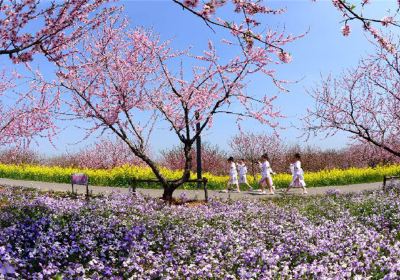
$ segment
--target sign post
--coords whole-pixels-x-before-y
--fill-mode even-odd
[[[196,139],[196,153],[197,171],[197,179],[200,180],[202,179],[202,164],[201,145],[201,137],[199,133]],[[196,127],[196,132],[197,134],[200,130],[200,122],[197,122]],[[199,117],[199,113],[197,112],[196,112],[196,118],[198,121]],[[201,182],[197,182],[198,186],[196,187],[200,188],[201,186]]]

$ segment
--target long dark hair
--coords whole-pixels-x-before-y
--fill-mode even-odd
[[[264,153],[261,158],[266,160],[269,161],[269,157],[267,153]]]

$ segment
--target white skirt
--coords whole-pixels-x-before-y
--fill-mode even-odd
[[[227,183],[232,184],[238,184],[238,179],[236,174],[234,175],[230,175],[229,182]]]
[[[259,180],[259,184],[263,183],[263,182],[267,183],[267,180],[272,186],[273,184],[273,180],[271,176],[270,175],[266,176],[263,175],[260,181]]]
[[[291,187],[305,187],[306,185],[305,180],[304,182],[304,177],[301,175],[294,175],[291,183],[290,184]]]
[[[248,177],[244,174],[245,175],[241,175],[239,178],[239,184],[247,184],[248,183],[247,178]]]

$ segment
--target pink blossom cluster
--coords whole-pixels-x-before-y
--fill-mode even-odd
[[[48,85],[31,81],[29,77],[24,77],[16,72],[4,70],[1,75],[0,90],[0,95],[1,99],[0,104],[0,145],[12,144],[15,145],[28,145],[34,137],[45,136],[51,137],[55,132],[54,118],[55,116],[53,109],[57,107],[58,101],[58,97],[57,93],[51,97],[48,92]],[[27,84],[27,89],[20,87]],[[41,74],[35,73],[39,76]]]
[[[191,0],[183,1],[174,0],[174,2],[179,4],[186,9],[205,20],[209,26],[216,26],[226,28],[236,37],[240,37],[243,41],[247,48],[251,48],[258,43],[266,47],[280,59],[284,63],[289,63],[291,59],[290,55],[283,50],[284,45],[304,35],[296,36],[280,34],[263,26],[262,22],[259,20],[259,16],[270,15],[275,15],[284,13],[286,9],[274,9],[265,5],[262,1],[238,0],[226,1],[228,0],[213,0],[205,2],[203,6],[199,6],[199,1],[193,1]],[[222,7],[232,5],[236,16],[228,19],[225,14],[218,12]]]
[[[199,4],[199,0],[186,0],[182,3],[186,6],[189,7],[194,8]]]
[[[117,8],[100,8],[109,0],[77,0],[60,2],[54,1],[43,3],[38,0],[27,0],[23,1],[1,1],[0,6],[0,55],[7,56],[15,63],[25,63],[32,60],[35,54],[42,53],[51,61],[57,61],[67,54],[69,44],[81,38],[104,21]],[[48,82],[37,83],[35,78],[31,81],[17,73],[4,70],[1,75],[0,92],[2,99],[0,103],[0,145],[11,144],[29,144],[34,137],[51,137],[57,132],[54,124],[55,112],[59,106],[59,96],[57,91],[50,94]],[[27,70],[37,76],[39,80],[44,80],[38,71],[33,71],[28,64],[25,64]],[[28,91],[19,85],[27,85]]]
[[[373,35],[373,37],[377,40],[381,47],[390,53],[394,54],[398,51],[397,50],[391,41],[383,35],[376,29],[372,27],[368,27],[369,32]]]
[[[347,37],[350,33],[349,21],[360,21],[364,29],[373,36],[374,39],[385,49],[389,52],[394,53],[398,51],[394,48],[395,42],[392,42],[390,31],[387,34],[382,31],[378,31],[374,26],[379,22],[384,28],[395,27],[399,27],[396,18],[399,14],[397,12],[392,14],[391,13],[390,9],[386,15],[381,18],[371,18],[364,16],[364,7],[372,3],[368,0],[349,1],[343,0],[332,0],[333,4],[341,14],[344,19],[345,24],[342,28],[342,34]]]
[[[385,26],[389,26],[389,25],[394,23],[394,18],[391,16],[386,16],[382,18],[381,21],[382,25]]]
[[[342,27],[342,32],[343,36],[349,36],[350,32],[351,32],[350,30],[350,26],[346,24]]]
[[[289,53],[285,52],[281,52],[280,54],[279,52],[279,58],[282,62],[286,63],[290,63],[292,59],[291,55]]]
[[[0,36],[2,39],[0,43],[0,54],[7,54],[15,63],[31,61],[35,53],[44,53],[50,58],[56,60],[61,58],[62,52],[70,42],[78,39],[89,30],[99,25],[116,8],[99,9],[103,4],[108,2],[108,0],[77,0],[62,2],[51,2],[44,4],[37,0],[25,0],[23,1],[11,1],[1,2],[0,9],[2,16],[0,20]],[[29,30],[34,27],[34,31],[27,32],[29,26]]]

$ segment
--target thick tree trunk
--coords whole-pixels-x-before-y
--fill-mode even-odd
[[[184,172],[181,178],[172,182],[168,182],[167,184],[162,184],[162,186],[164,190],[163,194],[162,199],[167,201],[171,201],[173,197],[173,193],[177,188],[181,186],[185,183],[190,179],[190,170],[184,170]]]
[[[185,143],[184,149],[184,153],[185,161],[184,171],[181,178],[171,182],[166,179],[163,175],[155,162],[148,157],[144,152],[137,149],[131,144],[127,138],[121,137],[128,145],[133,153],[138,157],[142,159],[152,170],[154,174],[159,181],[164,190],[163,194],[162,199],[166,201],[172,201],[173,196],[173,192],[179,187],[185,183],[190,179],[191,170],[192,166],[192,161],[193,161],[191,152],[192,148],[192,143],[189,142]]]
[[[167,186],[163,186],[164,190],[163,194],[162,199],[166,201],[172,201],[173,195],[173,193],[176,188],[172,187],[174,186],[168,185]]]
[[[181,178],[170,183],[164,184],[163,185],[164,190],[162,198],[167,201],[171,201],[173,197],[173,193],[177,188],[181,186],[185,183],[190,179],[192,164],[193,159],[192,158],[191,149],[191,145],[187,144],[186,144],[184,149],[185,163],[184,170]]]

